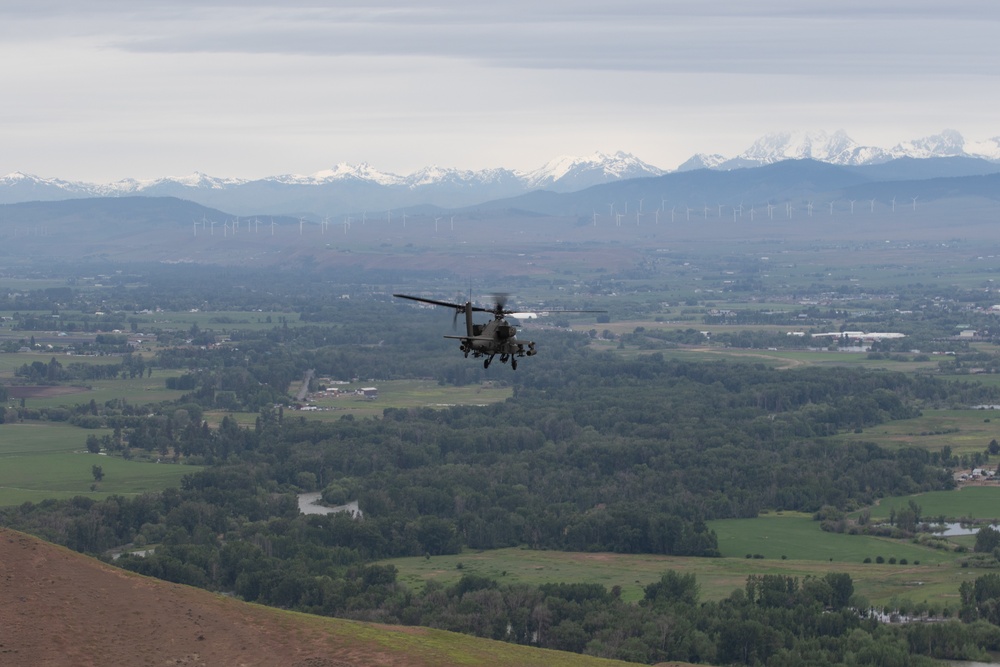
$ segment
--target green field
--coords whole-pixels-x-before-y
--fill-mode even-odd
[[[107,430],[87,430],[63,424],[42,423],[0,424],[0,506],[16,505],[28,501],[36,502],[50,498],[61,499],[81,495],[100,499],[112,494],[131,495],[177,486],[184,475],[197,471],[201,467],[131,461],[120,458],[85,453],[86,437],[91,434],[102,436]],[[100,465],[104,473],[104,479],[94,487],[92,465]]]
[[[381,417],[385,408],[441,408],[459,405],[486,405],[504,401],[512,395],[511,387],[500,384],[489,384],[469,386],[447,386],[431,380],[394,380],[380,382],[362,383],[340,387],[342,393],[349,392],[336,398],[320,396],[310,402],[321,410],[313,412],[293,413],[286,410],[286,416],[292,414],[304,416],[308,419],[337,419],[346,414],[352,414],[358,417]],[[349,393],[363,386],[375,386],[378,390],[378,398],[371,400]]]
[[[761,555],[768,559],[814,560],[832,563],[860,563],[867,557],[873,560],[880,555],[887,559],[893,557],[929,564],[949,563],[954,558],[951,553],[890,539],[870,536],[838,534],[821,530],[820,523],[807,516],[795,514],[787,515],[768,514],[754,519],[728,519],[709,522],[709,527],[717,532],[720,551],[724,557],[739,558],[748,555]]]
[[[989,410],[938,410],[926,409],[921,416],[913,419],[891,421],[876,425],[860,433],[846,432],[831,438],[838,442],[872,442],[883,447],[894,448],[902,446],[911,446],[938,452],[945,446],[950,447],[953,455],[970,454],[976,452],[985,452],[992,438],[1000,440],[1000,416]]]
[[[230,332],[238,330],[254,331],[259,330],[268,330],[283,326],[280,318],[285,318],[289,327],[302,325],[298,312],[217,311],[165,311],[153,313],[145,313],[138,315],[139,329],[143,331],[166,330],[188,331],[195,323],[203,331]],[[266,321],[269,316],[272,322]]]
[[[969,518],[1000,521],[1000,484],[991,486],[967,486],[951,491],[937,491],[903,497],[886,498],[870,509],[872,519],[888,520],[891,510],[906,507],[911,499],[920,506],[924,520],[942,516],[948,519],[957,520],[963,518]]]
[[[644,586],[657,581],[667,569],[696,576],[702,600],[722,600],[734,590],[743,588],[749,575],[777,574],[802,578],[809,576],[823,577],[828,572],[847,572],[853,579],[856,591],[878,605],[886,604],[895,597],[919,602],[924,600],[957,606],[958,588],[963,580],[972,580],[983,573],[970,568],[962,569],[952,563],[895,565],[813,561],[730,558],[699,558],[601,553],[572,553],[512,548],[447,556],[401,558],[382,561],[397,567],[399,581],[414,589],[421,589],[426,581],[432,580],[448,585],[456,583],[464,573],[473,573],[493,577],[503,584],[525,583],[535,585],[546,583],[573,582],[599,583],[609,589],[620,585],[623,599],[632,602],[642,599]]]
[[[398,567],[400,581],[419,590],[428,579],[447,585],[457,582],[462,575],[469,572],[494,577],[502,583],[588,582],[621,587],[623,600],[636,601],[642,598],[644,586],[655,581],[668,569],[695,575],[700,586],[702,600],[720,600],[742,586],[750,574],[780,574],[797,577],[822,576],[830,571],[850,573],[857,591],[876,604],[886,604],[894,598],[957,606],[958,587],[963,580],[972,580],[982,573],[972,568],[961,568],[954,553],[885,538],[824,533],[819,523],[799,514],[764,515],[756,519],[724,520],[709,522],[719,539],[722,558],[704,558],[598,553],[572,553],[514,548],[426,558],[401,558],[384,561]],[[866,556],[873,560],[881,554],[888,561],[884,564],[862,563]],[[890,557],[907,558],[907,565],[887,564]],[[762,558],[746,558],[747,553],[766,556]]]

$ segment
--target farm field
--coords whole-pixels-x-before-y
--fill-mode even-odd
[[[286,414],[300,414],[310,419],[336,419],[351,413],[357,417],[381,417],[384,409],[391,408],[442,408],[460,405],[486,405],[503,401],[512,396],[512,388],[499,383],[457,387],[441,385],[434,380],[392,380],[381,382],[365,382],[339,387],[344,395],[337,397],[314,395],[310,403],[321,410],[302,413],[292,413],[286,410]],[[378,398],[368,399],[350,393],[364,386],[375,386],[378,390]]]
[[[309,421],[335,421],[350,414],[355,418],[381,418],[385,409],[396,408],[402,409],[421,408],[439,409],[461,405],[483,406],[504,401],[512,395],[512,387],[501,384],[457,387],[440,385],[434,380],[393,380],[380,382],[363,382],[339,387],[343,395],[336,397],[318,396],[310,399],[308,404],[319,409],[302,411],[286,408],[284,412],[284,419],[305,419]],[[203,418],[213,427],[217,426],[226,415],[242,426],[253,426],[257,417],[257,413],[212,410],[205,412]],[[357,389],[369,386],[378,387],[378,398],[370,400],[352,393]],[[299,383],[294,383],[288,393],[294,394]]]
[[[575,553],[508,548],[493,551],[471,552],[446,556],[399,558],[380,562],[395,566],[399,572],[398,580],[412,588],[421,589],[426,581],[433,580],[447,586],[458,582],[463,574],[472,573],[496,578],[501,584],[527,583],[531,585],[566,582],[598,583],[609,589],[616,585],[621,587],[622,599],[633,603],[642,599],[644,586],[657,581],[667,569],[694,575],[700,587],[700,598],[705,601],[725,599],[734,590],[743,588],[749,575],[778,574],[803,578],[809,576],[821,577],[830,572],[844,572],[852,577],[856,591],[877,605],[887,604],[895,598],[957,606],[959,585],[966,580],[972,581],[982,572],[949,563],[896,565],[836,562],[832,563],[816,560],[784,560],[732,558],[701,558],[603,553]]]
[[[49,387],[45,386],[31,387],[33,395],[25,399],[26,407],[38,408],[45,407],[70,407],[93,400],[102,405],[109,400],[122,399],[134,404],[151,403],[179,399],[185,392],[181,390],[173,390],[165,388],[165,378],[180,375],[179,371],[157,371],[150,377],[123,379],[82,380],[87,386],[62,385]]]
[[[178,485],[183,476],[201,469],[194,466],[129,461],[119,458],[85,453],[86,437],[91,434],[99,436],[107,434],[108,430],[88,430],[68,425],[42,422],[0,425],[0,506],[16,505],[27,501],[38,502],[49,498],[64,499],[80,495],[98,499],[114,494],[134,495]],[[92,465],[100,465],[104,473],[104,479],[96,485],[92,474]]]
[[[589,346],[597,350],[608,351],[627,358],[655,353],[661,353],[665,358],[699,361],[725,360],[758,363],[783,368],[796,368],[808,366],[845,366],[903,372],[932,371],[937,369],[937,358],[930,361],[897,361],[886,359],[869,359],[866,353],[819,350],[780,349],[774,350],[734,348],[707,345],[671,347],[660,350],[641,349],[628,344],[621,349],[615,341],[599,339],[590,342]],[[762,328],[750,326],[746,329]]]
[[[703,600],[720,600],[744,585],[749,574],[781,574],[794,577],[821,576],[829,572],[850,573],[857,591],[877,605],[887,604],[895,598],[957,606],[958,586],[965,580],[973,580],[982,572],[959,566],[955,554],[896,540],[822,532],[819,522],[799,513],[709,522],[710,527],[717,532],[722,558],[706,558],[600,553],[574,553],[513,548],[428,558],[402,558],[383,561],[398,568],[400,581],[419,589],[430,579],[448,586],[470,572],[495,578],[502,583],[529,583],[581,582],[598,583],[608,588],[620,586],[624,600],[637,601],[643,597],[643,587],[657,580],[668,569],[697,576]],[[873,562],[880,554],[887,560],[884,565]],[[747,554],[761,554],[765,558],[745,558]],[[888,564],[888,558],[897,558],[897,564]],[[908,564],[898,564],[904,557]],[[864,564],[866,556],[873,560]]]
[[[893,509],[905,508],[911,500],[920,506],[924,521],[943,516],[947,519],[956,520],[963,518],[1000,521],[1000,483],[987,486],[964,486],[952,491],[934,491],[910,496],[887,498],[870,508],[871,518],[877,520],[888,520]]]
[[[991,440],[1000,438],[1000,418],[992,419],[996,414],[988,410],[923,410],[922,416],[912,419],[885,422],[860,433],[846,432],[830,438],[839,442],[872,442],[884,447],[911,446],[938,452],[945,446],[950,447],[953,455],[984,453]]]
[[[953,561],[953,555],[943,551],[890,539],[871,536],[839,534],[823,531],[819,522],[806,515],[796,514],[767,514],[754,519],[727,519],[708,522],[709,527],[717,532],[720,551],[724,557],[733,558],[760,555],[767,559],[778,559],[826,561],[835,565],[839,563],[861,563],[866,557],[875,560],[877,556],[903,558],[910,562],[919,561],[923,564],[939,564]]]
[[[15,370],[26,364],[29,365],[37,361],[47,364],[54,357],[63,365],[71,363],[100,364],[107,364],[120,363],[121,357],[116,355],[96,356],[74,355],[68,355],[51,351],[36,351],[32,352],[20,352],[0,354],[0,376],[13,378]],[[21,331],[16,338],[21,338]]]
[[[297,312],[234,311],[163,311],[151,313],[142,313],[137,315],[140,329],[157,330],[189,330],[195,323],[201,331],[212,330],[218,332],[228,332],[236,330],[254,331],[271,329],[282,326],[285,321],[289,327],[303,325]]]

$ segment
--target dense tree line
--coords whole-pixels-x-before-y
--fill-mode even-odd
[[[302,312],[307,325],[291,327],[281,317],[261,331],[230,331],[230,344],[216,347],[213,331],[159,332],[177,343],[148,362],[132,357],[115,371],[122,377],[160,367],[184,372],[165,381],[186,394],[179,402],[140,406],[118,401],[43,415],[115,430],[110,436],[87,438],[87,449],[126,456],[145,451],[167,460],[207,464],[206,470],[186,476],[180,488],[136,497],[30,503],[0,511],[0,521],[81,551],[100,555],[125,544],[157,545],[146,557],[124,556],[117,562],[129,569],[278,606],[353,618],[437,626],[492,638],[641,661],[694,660],[725,664],[921,664],[913,655],[972,659],[998,644],[993,582],[962,592],[964,623],[952,622],[889,628],[857,613],[849,576],[834,574],[821,578],[758,577],[722,602],[700,602],[694,580],[670,573],[646,589],[642,604],[627,604],[601,586],[568,583],[533,587],[468,575],[453,587],[430,584],[418,594],[397,582],[394,569],[372,563],[391,556],[425,556],[516,545],[532,548],[714,556],[719,550],[708,519],[755,516],[763,508],[847,511],[886,496],[950,487],[946,456],[908,447],[887,451],[873,444],[831,444],[825,436],[916,416],[922,408],[1000,402],[997,389],[921,376],[838,368],[783,371],[752,364],[680,362],[655,355],[625,360],[585,348],[592,336],[565,332],[534,335],[546,353],[530,360],[531,371],[499,376],[515,388],[510,401],[488,407],[386,410],[380,419],[344,419],[331,423],[311,422],[286,409],[288,387],[307,370],[344,379],[426,377],[461,386],[478,382],[489,374],[440,342],[448,314],[395,304],[383,296],[351,299],[318,295],[330,285],[288,273],[276,280],[236,270],[223,278],[240,288],[205,296],[206,270],[194,267],[174,288],[161,280],[126,290],[127,277],[110,282],[114,303],[131,311],[154,306],[288,309],[314,299]],[[319,490],[330,505],[357,499],[365,517],[300,515],[294,493]],[[202,413],[209,408],[256,411],[260,416],[248,429],[227,416],[218,428],[209,428]],[[629,344],[686,344],[702,334],[691,330],[672,336],[636,331]],[[24,369],[40,382],[67,371],[56,359]],[[89,296],[75,290],[48,295],[49,301],[84,305]],[[733,335],[731,345],[763,345],[774,339]]]

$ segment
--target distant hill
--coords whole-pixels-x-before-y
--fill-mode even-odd
[[[387,220],[405,210],[456,209],[542,190],[567,194],[597,185],[610,185],[672,173],[621,151],[612,154],[597,152],[584,157],[560,156],[529,172],[496,167],[477,171],[429,166],[405,176],[381,171],[368,164],[341,164],[309,175],[287,174],[257,179],[219,178],[196,172],[185,177],[167,177],[147,180],[127,179],[108,184],[74,182],[16,172],[0,176],[0,204],[87,198],[146,196],[182,198],[235,215],[303,215],[319,219]],[[945,130],[938,134],[905,142],[891,148],[864,146],[853,141],[845,132],[779,132],[763,136],[736,157],[698,154],[686,161],[673,174],[699,170],[740,171],[791,161],[815,161],[835,166],[867,169],[868,177],[889,180],[983,175],[1000,171],[1000,137],[969,143],[955,130]]]
[[[626,663],[521,646],[428,629],[360,623],[282,611],[130,573],[22,533],[0,528],[0,664],[22,667],[59,666],[158,665],[276,667],[321,667],[495,665],[593,667]]]
[[[587,244],[599,266],[618,266],[636,261],[641,248],[674,246],[681,242],[750,241],[762,240],[850,242],[872,238],[940,241],[961,237],[994,242],[1000,211],[1000,176],[990,163],[962,158],[943,158],[959,176],[940,176],[923,161],[906,159],[862,167],[835,165],[814,160],[787,160],[762,167],[724,171],[704,169],[617,181],[570,192],[541,190],[454,209],[426,206],[397,211],[392,217],[321,217],[309,214],[241,215],[174,197],[107,197],[0,205],[0,266],[52,260],[283,265],[293,268],[306,265],[402,270],[447,268],[467,272],[539,271],[542,263],[528,255],[549,244],[548,253],[569,251],[568,243]],[[633,254],[607,262],[608,255],[627,248]]]

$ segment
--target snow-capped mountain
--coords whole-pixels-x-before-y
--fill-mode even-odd
[[[547,189],[563,192],[575,191],[592,185],[645,176],[656,176],[666,173],[626,152],[612,154],[596,153],[584,158],[560,157],[538,169],[527,173],[501,168],[474,171],[430,166],[405,176],[381,171],[366,163],[354,165],[342,163],[310,175],[288,174],[257,180],[215,178],[199,173],[184,177],[142,181],[131,179],[100,185],[45,179],[18,173],[0,179],[0,203],[102,196],[172,196],[242,214],[261,213],[356,211],[427,205],[453,208],[472,205],[488,200],[516,196],[535,189]]]
[[[352,181],[372,183],[389,187],[399,185],[404,181],[403,177],[378,170],[367,163],[353,165],[346,163],[340,163],[329,169],[320,171],[310,175],[302,175],[292,174],[277,176],[267,179],[277,183],[293,185],[318,185],[340,181]]]
[[[523,176],[529,189],[548,189],[565,192],[577,190],[594,185],[611,181],[661,175],[667,172],[642,161],[630,154],[619,151],[612,155],[598,152],[586,157],[563,156],[555,158],[542,167]]]
[[[963,157],[978,158],[990,161],[1000,161],[1000,137],[977,143],[966,143],[959,131],[945,130],[938,134],[901,143],[889,149],[858,144],[841,129],[831,134],[822,131],[808,132],[780,132],[768,134],[755,141],[747,150],[732,158],[726,159],[716,155],[696,155],[683,164],[677,171],[705,168],[726,170],[761,166],[789,159],[810,159],[845,166],[873,165],[904,157],[918,159],[949,157]]]
[[[891,160],[894,156],[888,151],[880,148],[860,146],[841,129],[831,134],[822,131],[806,132],[780,132],[768,134],[755,141],[747,150],[732,158],[719,160],[719,156],[696,156],[686,163],[688,169],[696,168],[700,162],[709,168],[726,170],[761,166],[789,159],[810,159],[840,165],[852,165],[875,164]]]
[[[591,186],[638,178],[662,176],[668,172],[623,152],[610,154],[598,152],[585,157],[559,156],[534,171],[522,172],[501,168],[473,171],[430,166],[405,176],[382,171],[368,164],[340,164],[309,175],[288,174],[256,180],[216,178],[198,172],[189,176],[142,180],[129,179],[102,185],[46,179],[17,172],[0,177],[0,204],[111,196],[172,196],[240,215],[263,214],[314,214],[319,216],[420,206],[459,208],[516,196],[541,189],[557,192],[575,192]],[[1000,137],[969,143],[954,129],[903,143],[889,149],[858,144],[842,130],[834,132],[779,132],[763,136],[736,157],[696,154],[677,169],[678,173],[698,169],[725,170],[758,167],[792,159],[809,159],[844,166],[891,165],[901,158],[921,160],[921,172],[950,175],[948,166],[928,160],[933,157],[965,160],[963,175],[989,169],[989,164],[969,164],[972,158],[1000,164]]]
[[[963,136],[955,130],[944,130],[939,134],[898,144],[889,151],[893,157],[909,157],[923,159],[937,157],[958,157],[973,156],[991,160],[1000,159],[1000,138],[994,138],[978,145],[967,145]]]

